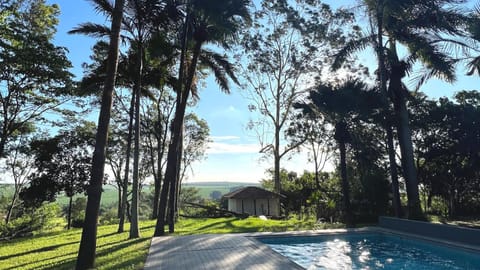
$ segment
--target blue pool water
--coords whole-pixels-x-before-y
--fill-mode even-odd
[[[267,244],[274,250],[290,259],[301,266],[309,270],[318,269],[415,269],[480,269],[480,253],[459,249],[424,241],[391,234],[377,233],[350,233],[344,234],[317,236],[273,237],[256,238],[261,242]]]

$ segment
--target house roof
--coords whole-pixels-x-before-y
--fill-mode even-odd
[[[227,198],[238,199],[254,199],[271,198],[284,197],[283,195],[263,189],[258,187],[252,186],[248,186],[231,192],[224,195],[223,197]]]

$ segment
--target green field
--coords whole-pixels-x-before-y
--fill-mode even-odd
[[[210,194],[214,191],[219,191],[223,195],[233,190],[240,187],[251,186],[261,186],[257,183],[239,182],[193,182],[191,183],[186,183],[181,186],[186,187],[193,187],[198,189],[200,196],[204,199],[211,199]],[[101,206],[106,207],[115,206],[118,201],[118,191],[114,186],[110,185],[104,185],[103,190],[101,201]],[[4,196],[9,197],[13,194],[13,184],[0,184],[0,196]],[[56,200],[62,208],[68,205],[68,197],[61,195],[59,195]],[[150,186],[144,186],[142,192],[148,193],[152,190]],[[73,198],[81,197],[85,197],[85,195],[81,194],[76,196]]]

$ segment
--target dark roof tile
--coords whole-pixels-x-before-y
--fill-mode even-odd
[[[263,189],[258,187],[253,186],[250,186],[242,188],[239,189],[226,194],[222,197],[236,199],[245,199],[249,198],[250,199],[271,198],[284,197],[283,195]]]

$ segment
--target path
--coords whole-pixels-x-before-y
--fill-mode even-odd
[[[269,247],[244,236],[232,234],[208,234],[206,235],[170,236],[153,238],[151,244],[148,257],[144,267],[147,270],[169,270],[173,269],[178,270],[184,269],[189,270],[195,269],[210,270],[220,269],[225,270],[239,270],[250,269],[261,270],[266,269],[287,270],[304,269],[270,249]]]

